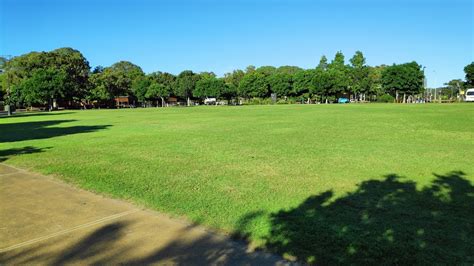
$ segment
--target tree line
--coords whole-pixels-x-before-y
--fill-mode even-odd
[[[279,67],[267,66],[258,67],[250,66],[243,70],[237,69],[218,78],[213,72],[196,73],[190,70],[183,71],[177,75],[160,71],[147,74],[138,66],[128,61],[121,61],[107,67],[98,66],[92,69],[87,60],[80,51],[70,48],[61,48],[48,52],[33,52],[7,59],[1,58],[0,92],[6,104],[17,107],[38,106],[47,106],[51,109],[58,103],[64,106],[100,106],[111,107],[115,105],[114,99],[120,96],[130,97],[139,106],[165,106],[171,97],[189,106],[192,102],[201,102],[207,98],[215,98],[230,104],[236,104],[254,102],[269,102],[271,96],[279,103],[303,102],[308,103],[328,103],[336,101],[338,97],[346,97],[358,101],[406,101],[406,97],[422,93],[424,89],[424,72],[421,65],[415,62],[400,64],[373,66],[368,66],[362,52],[357,51],[346,64],[343,52],[337,52],[331,62],[323,55],[315,68],[305,69],[295,66],[283,66]]]

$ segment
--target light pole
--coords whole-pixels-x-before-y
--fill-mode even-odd
[[[435,82],[433,83],[436,84],[436,71],[435,70],[431,71],[433,72],[433,77]],[[437,99],[437,89],[435,84],[435,102]]]
[[[423,103],[426,100],[427,96],[427,79],[425,73],[426,66],[423,66],[423,90],[424,88],[422,96],[423,98]]]

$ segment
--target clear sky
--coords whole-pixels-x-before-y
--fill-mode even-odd
[[[128,60],[142,67],[145,72],[166,71],[176,74],[185,69],[196,71],[212,71],[219,75],[237,68],[243,69],[248,65],[263,66],[295,65],[306,68],[315,67],[321,55],[327,55],[331,59],[338,50],[342,51],[348,60],[357,49],[365,54],[369,65],[402,63],[414,60],[426,67],[428,86],[433,87],[455,78],[464,78],[463,67],[474,60],[474,0],[403,0],[399,1],[381,0],[350,1],[346,0],[325,1],[283,0],[228,0],[163,1],[127,0],[104,1],[98,0],[0,0],[0,55],[18,55],[32,51],[46,51],[61,47],[72,47],[81,51],[93,67],[97,65],[108,66],[120,60]]]

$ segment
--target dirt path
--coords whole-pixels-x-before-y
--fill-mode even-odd
[[[224,236],[212,233],[199,226],[191,225],[155,212],[141,209],[127,203],[102,197],[86,191],[80,190],[49,177],[31,173],[23,170],[0,164],[0,264],[63,264],[67,263],[84,264],[147,264],[151,263],[197,265],[209,264],[264,265],[287,264],[276,256],[258,252],[247,252],[246,244],[233,241]]]

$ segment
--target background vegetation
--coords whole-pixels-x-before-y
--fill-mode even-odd
[[[295,66],[264,66],[257,68],[250,66],[243,70],[235,70],[220,77],[211,72],[195,73],[188,69],[176,75],[158,71],[146,75],[139,66],[127,61],[120,61],[108,67],[97,66],[91,71],[88,61],[80,52],[71,48],[61,48],[48,52],[33,52],[1,61],[0,92],[6,103],[16,107],[47,106],[51,109],[59,105],[65,107],[115,107],[114,99],[119,96],[128,96],[136,106],[165,106],[169,97],[175,97],[179,103],[189,105],[193,102],[200,102],[209,97],[232,104],[245,103],[274,103],[268,98],[273,94],[278,98],[276,103],[325,103],[337,101],[339,97],[350,98],[355,101],[405,102],[414,97],[420,97],[424,89],[424,69],[416,62],[395,65],[368,66],[362,52],[356,52],[346,64],[344,55],[339,51],[329,63],[326,57],[322,56],[318,65],[310,69],[305,69]],[[450,91],[452,97],[465,87],[473,86],[474,62],[465,67],[466,81],[454,80],[447,83],[446,92]]]

